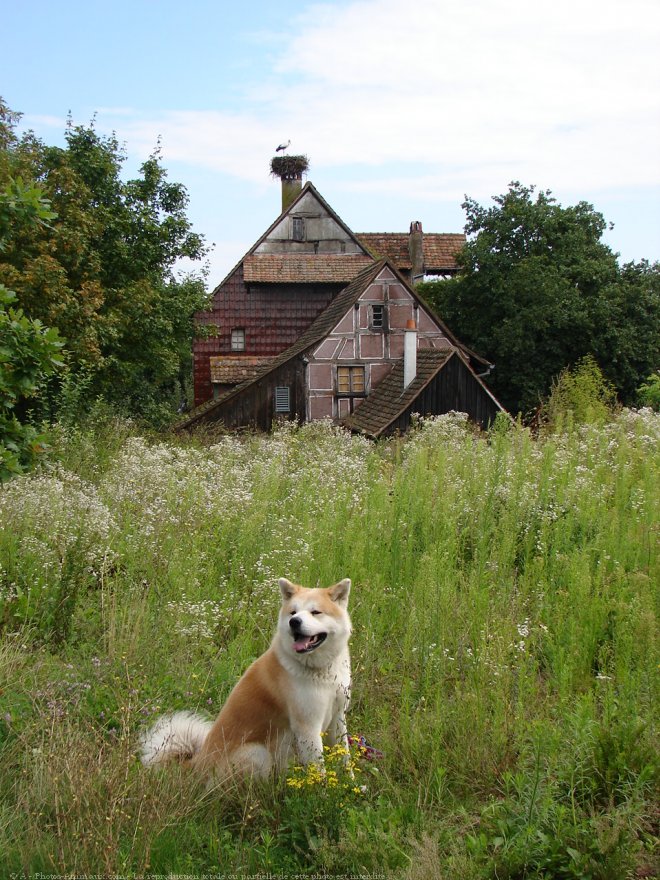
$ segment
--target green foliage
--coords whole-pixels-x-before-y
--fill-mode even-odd
[[[649,376],[645,382],[638,388],[638,400],[644,406],[650,407],[657,412],[660,411],[660,371],[657,371]]]
[[[574,424],[585,424],[590,423],[601,424],[611,418],[616,401],[616,395],[612,386],[607,382],[594,358],[589,355],[582,359],[572,368],[566,368],[553,383],[550,396],[540,409],[540,421],[552,429],[558,429],[566,424],[567,420]]]
[[[459,257],[461,274],[447,281],[422,284],[418,287],[461,340],[497,365],[488,383],[509,411],[526,413],[537,408],[540,399],[549,393],[552,379],[578,359],[591,353],[624,402],[634,402],[637,385],[660,362],[660,267],[643,262],[619,267],[615,254],[600,240],[606,224],[602,216],[584,201],[564,209],[549,193],[513,182],[506,193],[494,198],[494,206],[486,209],[470,198],[463,203],[469,240]]]
[[[126,181],[120,177],[125,157],[116,138],[99,136],[92,123],[89,127],[68,125],[65,148],[48,147],[29,133],[19,138],[15,133],[16,117],[0,104],[0,186],[9,177],[38,180],[58,215],[49,226],[15,225],[9,232],[0,261],[0,280],[15,290],[24,313],[58,329],[66,339],[69,353],[69,387],[80,379],[81,413],[100,395],[118,411],[161,424],[171,418],[185,390],[190,371],[194,313],[207,303],[203,273],[182,274],[176,270],[182,260],[200,261],[207,251],[202,237],[193,232],[186,216],[188,198],[184,187],[168,180],[157,149],[142,165],[138,178]],[[51,415],[58,415],[57,388],[51,393]]]
[[[13,305],[17,295],[0,283],[0,482],[31,467],[47,446],[46,436],[32,425],[21,411],[27,400],[36,396],[42,388],[46,377],[53,374],[63,366],[61,355],[62,343],[56,329],[44,327],[38,319],[31,319]],[[40,189],[17,180],[10,180],[4,191],[0,193],[0,254],[12,229],[27,229],[45,225],[56,216],[51,210]]]

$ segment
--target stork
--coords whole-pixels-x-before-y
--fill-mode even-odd
[[[284,151],[285,150],[290,146],[291,141],[290,139],[286,142],[288,143],[283,143],[276,147],[276,152]]]

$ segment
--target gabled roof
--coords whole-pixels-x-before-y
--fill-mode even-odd
[[[465,234],[433,233],[422,232],[424,268],[430,275],[434,271],[456,271],[458,267],[456,260],[457,252],[467,243]],[[394,263],[399,269],[408,270],[412,268],[409,246],[410,235],[406,233],[355,233],[358,239],[376,259],[385,258]]]
[[[345,258],[364,263],[365,259],[371,258],[363,244],[342,219],[327,202],[311,182],[307,181],[302,188],[300,192],[293,201],[274,221],[223,279],[213,290],[212,295],[232,276],[237,269],[254,255],[259,246],[265,241],[286,215],[294,213],[297,205],[305,196],[311,193],[332,218],[344,229],[347,234],[362,250],[363,254],[345,255]],[[318,262],[314,264],[322,268],[325,261],[323,258],[330,255],[307,255]],[[286,281],[278,276],[277,281],[282,282]],[[269,255],[257,255],[261,258]],[[346,278],[338,281],[350,280]],[[293,281],[300,280],[294,277]],[[317,281],[322,280],[316,276]],[[254,281],[261,280],[255,278]]]
[[[373,265],[373,258],[366,254],[343,255],[339,254],[252,254],[245,257],[243,263],[243,276],[246,283],[345,283],[350,281],[368,265]]]
[[[356,409],[353,414],[342,421],[344,425],[352,430],[359,431],[374,439],[380,436],[414,401],[417,397],[453,356],[459,357],[455,349],[446,350],[420,349],[417,353],[417,370],[415,378],[405,389],[403,385],[404,366],[402,358],[371,393]]]

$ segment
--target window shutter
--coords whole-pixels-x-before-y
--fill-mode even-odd
[[[277,386],[275,389],[275,412],[280,413],[286,413],[290,412],[290,388],[285,386]]]
[[[292,235],[293,240],[299,242],[304,241],[304,219],[299,217],[294,217],[292,225],[293,226]]]

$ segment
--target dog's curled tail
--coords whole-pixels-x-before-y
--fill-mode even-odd
[[[174,760],[182,761],[191,759],[200,749],[214,723],[194,713],[184,712],[177,712],[162,717],[150,728],[142,733],[140,740],[140,753],[142,763],[147,766],[162,764]]]

